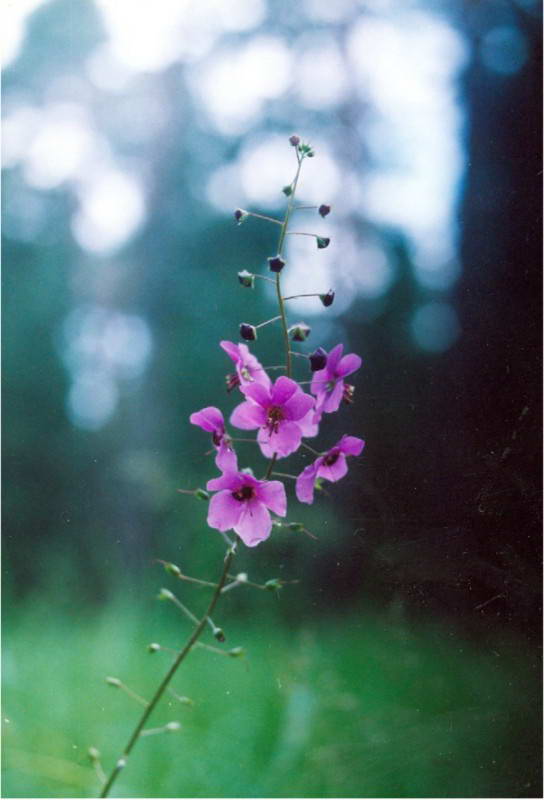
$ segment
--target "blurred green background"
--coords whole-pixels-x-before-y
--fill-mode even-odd
[[[318,443],[325,448],[346,432],[366,439],[366,449],[345,479],[309,508],[290,503],[289,515],[319,537],[276,531],[267,543],[238,554],[236,568],[259,582],[276,577],[292,582],[278,596],[242,587],[227,594],[216,613],[231,646],[244,646],[243,660],[196,650],[174,680],[175,691],[194,700],[190,708],[169,697],[154,714],[153,726],[179,719],[181,731],[147,738],[138,745],[113,794],[146,797],[541,797],[540,239],[540,4],[531,0],[352,0],[288,2],[277,0],[159,0],[152,4],[113,0],[29,0],[7,4],[4,76],[3,333],[3,680],[4,797],[96,797],[98,783],[86,754],[95,745],[109,770],[138,717],[137,703],[104,683],[105,675],[116,675],[141,696],[149,696],[167,667],[169,654],[145,652],[149,641],[179,647],[189,628],[177,609],[154,598],[164,584],[199,613],[206,605],[206,589],[177,585],[154,560],[170,559],[191,575],[213,580],[220,568],[224,543],[205,523],[206,505],[175,491],[204,484],[215,472],[206,435],[189,424],[189,413],[211,403],[229,413],[239,398],[225,394],[224,377],[232,366],[217,342],[236,338],[241,320],[256,323],[277,313],[269,287],[240,288],[235,271],[264,269],[276,246],[276,230],[255,219],[237,228],[231,214],[238,205],[280,216],[295,160],[286,140],[294,131],[314,144],[317,156],[305,166],[299,200],[334,207],[327,220],[302,211],[295,227],[331,235],[331,247],[318,253],[306,237],[292,237],[287,251],[286,290],[338,292],[330,310],[310,299],[291,303],[291,321],[305,320],[313,329],[305,351],[342,342],[363,357],[354,405],[327,419]],[[263,364],[279,363],[280,330],[268,326],[254,348]],[[253,445],[239,445],[240,461],[260,469]],[[298,471],[305,463],[295,458],[284,469]]]

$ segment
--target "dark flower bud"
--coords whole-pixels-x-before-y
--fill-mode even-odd
[[[345,383],[344,382],[343,395],[343,401],[347,404],[353,404],[355,391],[355,386]]]
[[[297,135],[293,135],[289,137],[289,141],[292,146],[298,146],[300,142],[300,137]]]
[[[220,642],[225,642],[226,638],[224,631],[220,628],[218,627],[214,627],[213,631],[213,635],[216,639],[216,640]]]
[[[317,245],[318,249],[324,249],[328,246],[330,242],[330,238],[328,237],[318,237],[320,236],[316,237]]]
[[[242,224],[244,221],[248,216],[247,211],[246,213],[243,209],[237,208],[234,213],[234,217],[236,221],[238,224]]]
[[[306,154],[308,158],[313,158],[315,154],[313,150],[309,149]]]
[[[277,255],[276,257],[272,257],[268,258],[268,262],[270,271],[277,273],[281,272],[286,263],[281,257],[282,256]]]
[[[325,368],[327,361],[327,355],[326,351],[322,347],[318,347],[309,357],[311,371],[314,372]]]
[[[331,306],[335,297],[335,293],[331,288],[327,293],[319,295],[320,300],[325,307]]]
[[[329,214],[331,210],[331,206],[326,204],[321,204],[318,209],[318,213],[324,218],[325,217]]]
[[[225,379],[226,383],[227,392],[229,393],[240,385],[240,381],[239,376],[235,373],[230,373],[232,374],[227,374]]]
[[[291,326],[288,330],[288,332],[291,337],[293,341],[301,342],[306,340],[310,334],[311,328],[306,324],[301,322]]]
[[[257,339],[257,332],[255,327],[247,323],[241,323],[239,329],[241,338],[247,341],[253,341]]]
[[[285,196],[289,197],[292,193],[293,189],[292,190],[292,185],[287,185],[283,187],[282,192],[283,192]]]
[[[243,287],[250,288],[254,288],[255,280],[255,276],[251,273],[246,270],[243,270],[237,273],[239,282]]]

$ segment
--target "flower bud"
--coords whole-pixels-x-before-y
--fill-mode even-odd
[[[289,141],[291,145],[295,147],[299,145],[300,141],[300,137],[299,136],[294,134],[295,135],[290,136]]]
[[[173,732],[177,731],[181,729],[181,723],[177,721],[173,721],[168,723],[164,726],[164,730],[167,732]]]
[[[283,584],[281,580],[279,579],[270,579],[264,584],[265,588],[270,591],[275,591],[281,589]]]
[[[232,648],[228,651],[228,655],[233,658],[238,657],[245,655],[245,650],[241,647],[234,647],[236,648]]]
[[[326,351],[322,347],[318,347],[309,357],[311,371],[314,372],[325,368],[327,361],[327,355]]]
[[[304,143],[299,145],[299,152],[303,155],[307,156],[308,157],[312,157],[314,156],[314,152],[311,146],[312,145],[306,144],[308,143]]]
[[[246,583],[248,579],[248,577],[247,573],[242,572],[244,573],[240,573],[235,576],[235,580],[239,583]]]
[[[161,589],[157,597],[160,600],[174,600],[175,598],[172,592],[165,588],[161,588]]]
[[[324,218],[325,217],[329,214],[331,210],[331,206],[326,204],[321,204],[318,209],[318,213]]]
[[[248,216],[249,216],[247,212],[242,209],[238,208],[239,209],[236,209],[234,213],[234,217],[236,221],[239,225],[243,223]]]
[[[335,296],[335,292],[331,289],[325,294],[320,294],[319,297],[322,303],[326,307],[331,306],[334,300]]]
[[[302,523],[298,522],[290,522],[292,523],[288,523],[288,529],[294,532],[303,532],[304,530],[304,526]]]
[[[224,642],[226,639],[226,637],[223,630],[222,629],[218,627],[214,627],[213,631],[212,631],[214,636],[216,640],[220,642]]]
[[[248,288],[254,288],[255,280],[255,276],[251,273],[246,270],[243,270],[237,273],[239,282],[243,287]]]
[[[209,496],[208,492],[201,488],[197,488],[194,492],[195,497],[200,500],[207,501],[210,499],[210,494]]]
[[[292,196],[291,195],[293,191],[292,186],[292,185],[287,185],[282,188],[282,191],[286,197]]]
[[[122,684],[120,680],[118,678],[112,677],[105,677],[105,682],[109,685],[116,688],[121,688]]]
[[[178,566],[170,562],[165,562],[164,565],[165,571],[172,575],[176,577],[180,577],[182,573]]]
[[[317,244],[317,248],[319,249],[323,249],[327,248],[330,242],[330,238],[328,237],[318,237],[320,236],[316,237]]]
[[[274,257],[268,258],[268,262],[270,271],[277,273],[281,272],[286,263],[279,255],[278,255]]]
[[[239,329],[241,338],[247,341],[255,341],[257,338],[257,332],[255,327],[247,323],[241,323]]]
[[[291,337],[293,341],[301,342],[306,340],[310,334],[311,330],[309,326],[302,322],[296,324],[291,326],[288,330],[288,332]]]
[[[87,752],[88,756],[91,761],[91,762],[95,762],[99,761],[100,757],[100,752],[96,747],[92,746],[90,747],[89,747]]]
[[[153,653],[157,652],[161,650],[161,646],[157,643],[150,643],[147,647],[147,649],[149,653]]]

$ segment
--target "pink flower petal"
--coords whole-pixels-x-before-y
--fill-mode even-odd
[[[364,440],[352,436],[344,435],[340,441],[336,445],[344,454],[356,456],[360,455],[365,445]]]
[[[337,366],[342,356],[343,350],[343,344],[339,344],[330,351],[327,357],[327,363],[325,369],[331,377],[335,375]]]
[[[241,390],[245,396],[252,400],[261,407],[266,408],[271,405],[270,398],[270,394],[266,387],[259,383],[253,382],[241,386]]]
[[[314,404],[314,398],[307,394],[306,394],[299,390],[292,395],[282,406],[283,413],[285,418],[292,421],[299,420],[305,416],[312,408]]]
[[[352,353],[345,356],[340,360],[336,369],[336,375],[340,377],[344,377],[354,372],[360,368],[362,364],[362,359],[357,355]]]
[[[239,349],[237,345],[229,341],[224,340],[220,342],[221,348],[227,353],[234,363],[237,363],[240,359]]]
[[[219,446],[215,460],[216,466],[223,472],[237,472],[238,468],[236,453],[234,451],[231,446],[227,445],[224,438]]]
[[[282,406],[300,389],[297,383],[291,379],[285,376],[280,376],[276,381],[272,388],[271,395],[271,405]]]
[[[329,378],[326,367],[325,368],[314,373],[310,389],[311,393],[318,396],[322,393],[326,391],[327,383],[329,382]]]
[[[279,516],[286,516],[287,503],[285,489],[284,485],[279,481],[266,481],[261,483],[257,490],[257,497],[271,510]]]
[[[224,428],[224,420],[222,412],[217,407],[207,407],[190,415],[190,421],[191,423],[200,427],[206,431],[212,433],[218,430],[223,432]]]
[[[210,491],[214,491],[227,489],[231,491],[235,491],[240,487],[241,483],[240,473],[236,472],[226,472],[219,477],[211,479],[207,483],[206,488]]]
[[[256,499],[240,503],[242,507],[242,511],[237,522],[233,527],[244,543],[249,547],[254,547],[267,538],[270,534],[272,526],[272,522],[268,511],[263,503]]]
[[[321,458],[312,464],[306,467],[303,471],[297,478],[295,487],[297,499],[301,502],[309,504],[313,503],[314,497],[314,487],[318,469],[319,463],[322,459]]]
[[[208,511],[207,523],[211,527],[221,531],[226,531],[237,526],[245,504],[233,498],[231,491],[220,491],[211,498]]]
[[[322,407],[323,411],[327,413],[331,413],[337,411],[342,400],[344,384],[342,380],[338,380],[335,385],[332,391],[326,394]]]
[[[246,430],[251,430],[260,427],[266,423],[267,418],[266,413],[262,407],[257,405],[250,401],[244,401],[235,408],[232,413],[230,419],[230,423],[236,427]]]
[[[317,420],[315,410],[311,409],[302,419],[297,420],[297,423],[300,428],[303,437],[315,437],[318,433],[319,427],[319,423],[321,419],[321,414],[317,414]]]
[[[328,465],[326,463],[327,456],[323,457],[322,462],[318,469],[317,473],[318,477],[321,477],[332,482],[336,482],[346,475],[348,471],[348,468],[346,458],[343,453],[338,453],[337,458],[334,464]]]

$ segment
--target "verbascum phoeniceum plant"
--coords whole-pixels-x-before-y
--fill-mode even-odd
[[[304,342],[311,333],[304,321],[289,325],[285,303],[297,297],[316,297],[325,308],[334,303],[334,290],[285,297],[282,290],[282,273],[288,266],[284,257],[286,237],[291,234],[313,237],[318,250],[326,248],[331,240],[319,235],[288,230],[292,215],[299,209],[315,209],[323,219],[332,211],[329,205],[307,206],[294,204],[304,159],[315,157],[313,147],[293,134],[289,139],[297,164],[293,181],[282,190],[288,201],[283,220],[238,208],[233,214],[238,225],[254,216],[279,227],[277,252],[267,259],[267,275],[243,270],[237,273],[241,287],[253,289],[257,279],[274,283],[279,315],[259,324],[241,322],[239,330],[241,342],[220,341],[220,346],[234,365],[234,371],[227,375],[227,392],[240,392],[241,398],[229,417],[230,428],[256,433],[256,438],[237,437],[228,430],[223,413],[213,405],[191,413],[190,422],[211,435],[215,464],[219,474],[208,481],[206,489],[178,490],[208,502],[207,524],[225,539],[226,549],[219,575],[215,582],[188,577],[173,563],[161,562],[168,574],[176,579],[209,588],[210,598],[204,613],[195,616],[169,589],[160,589],[159,598],[174,603],[193,625],[185,644],[175,654],[169,668],[149,701],[143,699],[116,677],[105,678],[109,685],[125,691],[143,706],[143,710],[124,748],[108,775],[103,770],[98,749],[89,748],[89,757],[102,784],[100,797],[108,797],[120,772],[126,767],[130,755],[141,738],[152,734],[177,730],[182,726],[174,721],[154,728],[145,727],[164,694],[169,691],[182,703],[192,702],[174,693],[169,686],[180,665],[196,646],[204,647],[231,657],[242,656],[242,648],[223,649],[198,641],[208,628],[217,642],[225,642],[225,633],[211,618],[223,594],[243,584],[269,592],[279,589],[285,582],[275,579],[260,584],[249,581],[246,573],[230,573],[239,542],[251,549],[267,540],[273,528],[309,533],[303,524],[287,520],[287,497],[284,480],[293,481],[296,497],[300,503],[312,504],[316,490],[321,491],[323,481],[337,482],[348,472],[347,458],[361,455],[365,441],[350,434],[320,450],[307,442],[315,440],[327,415],[338,411],[342,403],[352,404],[355,388],[345,380],[361,367],[361,358],[354,353],[344,354],[341,342],[328,352],[320,346],[308,356],[291,348],[298,342]],[[280,365],[264,368],[245,342],[256,342],[259,328],[279,322],[283,345]],[[240,465],[236,450],[237,442],[254,442],[266,460],[260,476],[256,477],[251,469]],[[275,469],[279,460],[297,456],[303,450],[313,461],[296,475]],[[149,652],[167,649],[153,642],[148,647]],[[297,380],[295,372],[304,369],[303,379]]]

